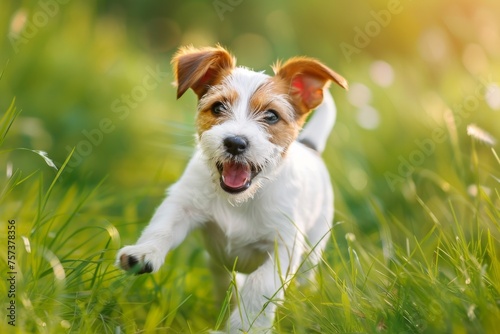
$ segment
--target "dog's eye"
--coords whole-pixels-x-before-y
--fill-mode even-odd
[[[217,102],[212,105],[211,110],[213,114],[218,116],[226,111],[226,109],[223,103],[221,102]]]
[[[274,110],[267,110],[264,115],[264,121],[269,124],[276,124],[279,120],[280,119],[278,113]]]

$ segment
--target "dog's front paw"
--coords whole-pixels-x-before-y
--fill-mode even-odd
[[[164,256],[159,255],[157,250],[148,245],[135,245],[123,247],[118,253],[116,260],[116,265],[122,269],[131,273],[140,274],[156,272],[160,268],[164,260]]]

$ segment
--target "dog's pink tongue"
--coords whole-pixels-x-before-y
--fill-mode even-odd
[[[239,163],[231,162],[227,162],[223,164],[222,176],[224,184],[230,187],[235,189],[240,188],[246,185],[246,184],[250,179],[251,175],[251,171],[248,165]]]

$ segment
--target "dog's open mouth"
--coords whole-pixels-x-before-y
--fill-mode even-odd
[[[251,185],[253,179],[260,171],[251,165],[250,164],[232,161],[225,161],[227,162],[217,163],[217,167],[219,171],[220,175],[220,184],[223,190],[227,191],[226,192],[234,194],[242,192],[248,189]]]

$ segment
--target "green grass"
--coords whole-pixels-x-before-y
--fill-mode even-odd
[[[453,169],[456,175],[428,177],[430,170],[418,172],[422,188],[394,194],[403,210],[388,211],[374,193],[365,202],[374,223],[373,232],[363,232],[357,224],[356,212],[349,211],[341,196],[337,199],[338,209],[330,241],[317,275],[317,284],[298,286],[293,280],[275,321],[278,333],[496,333],[500,314],[500,293],[500,200],[498,183],[500,162],[496,150],[475,143],[470,137],[470,153],[462,156],[461,166],[471,166],[466,170]],[[133,242],[147,222],[154,206],[161,198],[160,186],[146,186],[126,196],[118,196],[106,186],[106,179],[94,187],[62,186],[60,180],[65,164],[56,172],[46,166],[47,161],[37,159],[40,171],[25,175],[22,169],[16,169],[7,177],[2,175],[1,201],[1,229],[6,231],[8,219],[16,219],[17,296],[16,327],[8,326],[5,320],[0,323],[1,333],[200,333],[221,324],[226,310],[215,305],[211,293],[213,282],[206,267],[199,237],[196,233],[168,256],[165,266],[158,274],[137,277],[126,275],[113,266],[114,257],[121,244]],[[13,103],[1,120],[0,128],[3,139],[18,113]],[[453,186],[445,180],[458,180],[466,174],[479,191],[472,191],[469,181],[454,182]],[[6,281],[1,280],[0,295],[5,298],[8,288]],[[2,268],[6,267],[6,246],[0,249]],[[0,245],[7,245],[6,233],[1,233]],[[437,164],[449,163],[434,155]],[[481,157],[488,157],[491,164],[483,164]],[[8,152],[4,150],[1,157],[4,164]],[[145,200],[147,209],[141,211],[139,207]]]

